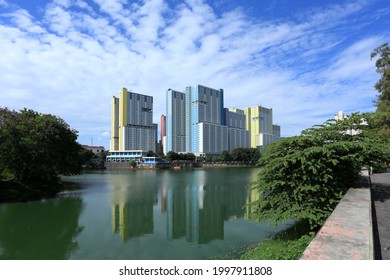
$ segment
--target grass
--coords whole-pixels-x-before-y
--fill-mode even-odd
[[[315,234],[308,225],[302,222],[298,222],[275,236],[271,238],[264,240],[260,244],[250,247],[241,255],[241,259],[244,260],[296,260],[300,259],[307,247],[313,239]]]

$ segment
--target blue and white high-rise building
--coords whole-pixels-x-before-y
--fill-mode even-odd
[[[167,90],[167,105],[166,112],[167,116],[166,123],[166,148],[164,152],[170,152],[168,151],[193,153],[196,155],[219,154],[224,150],[228,150],[228,129],[225,125],[224,96],[223,89],[214,89],[200,85],[194,87],[188,86],[184,92],[170,89]]]
[[[186,96],[186,152],[190,152],[196,155],[219,154],[223,151],[228,149],[228,128],[225,126],[224,95],[223,89],[215,89],[197,84],[196,88],[191,86],[187,87],[185,92]]]

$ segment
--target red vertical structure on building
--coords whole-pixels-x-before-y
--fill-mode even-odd
[[[166,117],[165,115],[161,115],[161,119],[160,120],[161,124],[160,128],[161,127],[160,143],[160,147],[163,152],[163,137],[166,136]]]

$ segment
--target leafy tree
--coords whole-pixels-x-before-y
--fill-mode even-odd
[[[386,43],[373,50],[371,54],[371,58],[378,57],[376,61],[376,70],[381,76],[377,83],[376,82],[375,87],[378,92],[378,99],[374,102],[377,106],[375,122],[376,127],[381,128],[378,131],[378,135],[384,138],[390,137],[390,46]]]
[[[135,160],[131,160],[130,162],[130,166],[134,168],[137,166],[137,162]]]
[[[147,151],[147,155],[145,156],[150,157],[155,157],[156,155],[152,150],[148,150],[150,151]]]
[[[183,160],[194,161],[196,157],[193,153],[187,153],[181,154],[171,151],[169,152],[168,152],[166,157],[167,159],[172,161],[179,160]]]
[[[253,183],[252,187],[260,192],[259,199],[248,205],[253,209],[252,218],[259,221],[271,220],[275,225],[292,219],[306,221],[314,228],[319,227],[332,211],[345,192],[354,184],[363,166],[370,166],[383,163],[390,155],[389,144],[374,137],[370,137],[371,133],[373,114],[353,114],[348,119],[341,121],[330,120],[321,125],[306,130],[299,136],[282,139],[267,146],[266,150],[260,161],[261,169],[257,181]],[[345,133],[353,130],[355,135]]]
[[[109,152],[107,151],[104,151],[100,152],[100,153],[98,157],[100,159],[103,161],[105,161],[107,156]]]
[[[86,164],[90,163],[90,162],[94,157],[95,156],[93,152],[92,151],[88,149],[82,148],[79,155],[80,157],[81,162],[82,164]]]
[[[231,155],[233,160],[241,162],[245,164],[252,164],[252,165],[256,164],[261,156],[261,154],[259,150],[255,148],[237,148],[233,150]]]
[[[194,161],[196,157],[193,153],[185,153],[187,154],[182,154],[181,157],[182,160]]]
[[[230,151],[222,151],[221,156],[221,160],[225,162],[229,162],[232,161],[233,158],[232,157],[230,153],[228,152]]]
[[[157,153],[156,156],[160,158],[165,158],[164,152],[160,149]]]
[[[257,164],[259,160],[261,157],[261,152],[256,148],[248,148],[247,151],[249,162],[249,163],[253,165]]]
[[[174,161],[172,160],[180,160],[180,155],[178,153],[171,151],[169,151],[166,156],[168,160]]]
[[[71,129],[65,121],[53,115],[41,114],[34,111],[25,109],[19,112],[9,110],[0,108],[0,165],[2,174],[7,174],[14,181],[24,184],[37,186],[46,183],[59,180],[59,175],[69,175],[76,174],[80,171],[81,165],[80,155],[81,147],[77,142],[77,132]]]
[[[376,90],[379,92],[377,103],[378,106],[377,111],[386,111],[386,112],[390,111],[390,48],[387,42],[372,51],[371,58],[379,56],[376,62],[376,71],[382,76],[379,80],[375,85]]]

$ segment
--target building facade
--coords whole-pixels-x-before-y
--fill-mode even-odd
[[[234,108],[230,109],[225,108],[225,124],[228,128],[228,151],[231,152],[237,148],[250,148],[250,137],[249,133],[246,129],[246,119],[244,111],[239,109]]]
[[[197,138],[198,143],[194,146],[198,149],[191,152],[197,155],[217,155],[221,154],[223,150],[228,150],[228,127],[226,126],[212,123],[208,123],[202,122],[203,123],[198,123],[196,128]]]
[[[110,151],[120,151],[139,150],[156,152],[157,136],[157,125],[153,123],[153,97],[136,93],[129,91],[124,87],[119,94],[119,98],[113,96],[112,103],[112,122]]]
[[[273,142],[280,137],[280,126],[273,124],[272,109],[256,106],[242,110],[234,108],[230,109],[224,108],[224,93],[223,89],[215,89],[201,85],[194,86],[188,86],[183,92],[170,89],[167,90],[166,125],[166,135],[163,141],[165,143],[164,152],[165,154],[171,151],[193,153],[198,156],[201,155],[217,155],[226,150],[231,152],[237,148],[247,148],[252,147],[261,149]]]
[[[244,111],[246,118],[246,128],[249,132],[250,136],[250,147],[255,148],[263,149],[267,145],[275,141],[280,135],[280,126],[274,125],[273,122],[273,115],[272,109],[267,108],[260,106],[255,106],[253,107],[245,108]]]
[[[273,134],[275,135],[276,139],[280,138],[281,136],[281,127],[279,125],[275,125],[274,123],[273,128]]]
[[[219,154],[224,150],[228,150],[227,132],[227,128],[224,124],[224,93],[223,89],[215,89],[200,85],[194,87],[190,86],[185,89],[185,102],[186,140],[186,152],[190,152],[196,155],[213,154]]]
[[[224,89],[215,89],[201,85],[196,86],[189,86],[183,91],[168,89],[166,93],[166,115],[161,115],[161,130],[160,139],[165,154],[171,151],[179,153],[193,153],[197,155],[219,155],[223,151],[232,151],[237,148],[245,148],[252,147],[261,149],[273,142],[280,136],[280,126],[273,124],[272,109],[256,106],[243,109],[224,109]],[[110,152],[120,152],[114,155],[124,155],[124,152],[133,151],[150,151],[157,152],[158,148],[157,144],[158,136],[157,124],[153,124],[153,97],[136,93],[123,88],[118,97],[113,96],[111,105],[112,109],[111,129]]]
[[[110,149],[111,151],[115,151],[119,150],[119,98],[118,98],[114,96],[112,97],[111,112],[112,112],[111,119],[111,130]]]
[[[83,148],[90,151],[95,154],[99,154],[103,152],[105,152],[105,150],[104,146],[94,146],[86,145],[82,145],[82,149]]]
[[[168,89],[166,93],[166,99],[167,103],[166,112],[166,135],[168,135],[165,140],[165,146],[164,151],[167,152],[172,151],[178,153],[186,151],[186,124],[185,120],[186,112],[186,103],[185,101],[186,97],[184,92],[177,91],[172,89]]]

